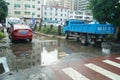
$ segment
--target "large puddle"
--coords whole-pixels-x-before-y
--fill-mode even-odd
[[[104,55],[110,55],[108,54],[102,53],[101,50],[100,46],[95,47],[91,46],[83,46],[79,44],[81,43],[74,41],[76,40],[69,40],[69,41],[57,39],[44,37],[39,35],[35,35],[33,40],[32,43],[29,43],[25,41],[19,41],[15,43],[9,43],[9,46],[4,47],[6,46],[0,48],[0,67],[4,67],[0,69],[1,73],[12,71],[16,71],[18,72],[20,70],[28,69],[32,67],[38,66],[45,66],[57,63],[60,59],[70,55],[72,56],[76,55],[75,59],[77,58],[81,58],[81,56],[88,57],[92,57]]]

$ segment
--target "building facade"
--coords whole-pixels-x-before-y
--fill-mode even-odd
[[[40,22],[42,18],[42,20],[43,22],[48,21],[61,23],[68,19],[76,19],[87,20],[91,20],[92,18],[92,16],[87,14],[90,12],[88,11],[83,12],[86,4],[86,0],[75,0],[76,1],[72,0],[4,0],[9,3],[8,8],[9,12],[8,10],[8,17],[16,17],[21,18],[26,22],[24,23],[29,24],[33,21],[30,19],[35,18],[35,22]],[[75,11],[75,6],[77,6],[76,9]],[[81,5],[81,6],[78,6],[78,4]],[[81,2],[83,1],[84,3]],[[77,3],[76,5],[74,4]],[[79,3],[77,2],[79,1]],[[83,5],[81,4],[85,4]],[[81,7],[82,5],[83,7]]]
[[[83,20],[87,22],[89,22],[93,20],[93,16],[92,16],[90,11],[78,11],[70,10],[69,13],[69,19],[74,19]]]
[[[74,3],[75,6],[74,7],[75,10],[78,11],[83,11],[87,10],[87,6],[89,2],[89,0],[75,0]]]
[[[41,6],[43,2],[40,0],[4,0],[9,3],[8,8],[8,17],[16,17],[23,18],[25,22],[30,23],[30,19],[33,17],[37,20],[39,20],[41,17]]]
[[[63,22],[69,18],[68,13],[69,9],[59,6],[49,6],[43,5],[43,12],[42,10],[43,22],[46,23],[58,23],[58,24],[62,22]]]

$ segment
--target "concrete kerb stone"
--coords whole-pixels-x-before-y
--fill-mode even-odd
[[[37,32],[35,32],[35,34],[39,34],[47,37],[54,38],[65,39],[65,37],[63,36],[54,35],[41,33]]]

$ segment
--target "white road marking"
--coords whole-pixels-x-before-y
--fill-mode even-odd
[[[91,80],[89,79],[75,70],[73,68],[69,67],[67,68],[62,69],[62,71],[63,71],[70,77],[74,80]]]
[[[120,64],[109,60],[103,60],[103,62],[116,67],[120,68]]]
[[[120,60],[120,57],[116,57],[116,59]]]
[[[98,66],[91,63],[87,64],[85,64],[85,66],[103,75],[113,80],[120,80],[120,75],[118,75],[107,70]]]

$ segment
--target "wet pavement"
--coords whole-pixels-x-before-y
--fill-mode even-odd
[[[111,51],[110,53],[103,53],[100,45],[95,46],[87,45],[89,46],[84,46],[74,40],[69,40],[67,41],[63,39],[45,37],[40,35],[35,34],[33,39],[32,43],[28,43],[30,42],[24,40],[22,41],[16,41],[15,43],[11,43],[9,39],[7,38],[6,37],[5,42],[1,43],[0,52],[0,58],[5,57],[8,66],[6,68],[8,67],[10,71],[11,72],[7,71],[6,73],[1,73],[0,76],[0,80],[55,80],[58,78],[54,75],[57,74],[49,66],[56,65],[62,61],[63,62],[67,63],[80,61],[85,60],[102,56],[108,56],[112,54],[116,54],[120,53],[120,49],[119,44],[117,47],[115,44],[111,44],[114,46]],[[2,63],[1,61],[0,63]]]

